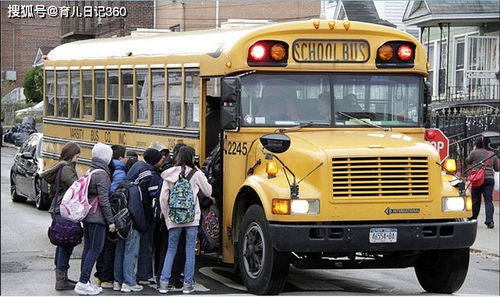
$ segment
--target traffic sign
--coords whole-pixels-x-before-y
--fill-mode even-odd
[[[449,154],[449,141],[447,137],[440,129],[432,128],[430,129],[426,129],[425,134],[425,140],[430,142],[435,148],[438,152],[440,157],[441,163],[448,158]]]

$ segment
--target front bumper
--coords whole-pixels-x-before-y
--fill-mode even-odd
[[[437,222],[393,223],[349,224],[343,225],[287,225],[274,223],[270,223],[270,233],[273,246],[277,251],[306,253],[323,252],[384,252],[418,250],[439,249],[450,249],[470,247],[475,241],[477,226],[477,220],[468,220],[451,222]],[[397,243],[369,243],[370,228],[397,228]]]

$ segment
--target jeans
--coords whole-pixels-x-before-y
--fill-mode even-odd
[[[168,246],[168,231],[164,221],[156,225],[157,229],[155,232],[157,237],[157,243],[154,245],[155,249],[155,267],[156,281],[160,283],[160,275],[163,268],[164,263]],[[182,286],[183,278],[181,274],[183,273],[185,262],[185,232],[183,231],[180,235],[179,242],[176,255],[173,264],[169,284],[174,285],[177,287]]]
[[[127,285],[134,286],[136,285],[135,267],[137,262],[139,251],[140,236],[140,232],[133,228],[131,228],[128,238],[124,240],[120,238],[116,246],[116,250],[114,262],[114,279],[121,284],[126,283]]]
[[[485,178],[483,185],[477,188],[472,189],[472,204],[473,214],[472,219],[477,219],[481,206],[481,195],[483,196],[485,205],[485,214],[486,212],[485,224],[493,223],[494,206],[492,200],[492,196],[494,184],[494,179],[490,178]]]
[[[70,268],[69,261],[73,251],[74,247],[65,247],[57,246],[56,249],[55,255],[54,262],[56,269],[64,271],[66,271]],[[57,214],[52,214],[52,218],[55,219],[61,219],[61,217],[59,213]]]
[[[81,273],[79,282],[86,284],[85,283],[89,282],[91,273],[94,265],[102,250],[104,246],[104,241],[106,234],[106,226],[101,224],[89,223],[83,222],[84,230],[84,246],[82,255],[81,266]]]
[[[106,235],[104,244],[104,248],[97,260],[96,267],[96,271],[94,275],[96,277],[102,282],[113,282],[114,278],[114,261],[115,257],[116,241],[110,241]]]
[[[138,281],[143,280],[150,280],[153,276],[152,260],[153,254],[153,247],[154,233],[155,223],[152,221],[148,221],[148,231],[140,233],[140,244],[138,260],[136,277]]]
[[[190,284],[194,284],[195,253],[195,249],[196,241],[198,230],[198,226],[192,226],[188,227],[181,227],[173,228],[169,230],[169,235],[168,248],[160,278],[160,282],[165,283],[169,283],[171,275],[173,263],[177,252],[177,247],[179,243],[180,236],[183,230],[185,230],[186,238],[186,245],[185,249],[186,257],[186,261],[184,267],[184,282]]]

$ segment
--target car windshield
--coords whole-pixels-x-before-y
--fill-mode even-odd
[[[292,126],[306,123],[310,126],[380,126],[384,127],[397,126],[419,126],[421,122],[421,112],[420,105],[422,77],[415,75],[387,74],[298,74],[270,74],[254,73],[241,78],[241,96],[242,126]]]

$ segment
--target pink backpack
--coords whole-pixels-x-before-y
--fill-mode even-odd
[[[96,169],[92,171],[87,171],[84,175],[75,181],[73,183],[64,194],[60,207],[60,213],[62,217],[68,220],[75,222],[79,222],[83,220],[88,214],[90,210],[94,206],[94,214],[97,210],[98,204],[98,196],[89,205],[88,198],[88,189],[91,179],[92,174],[99,171],[105,171],[102,169]]]

